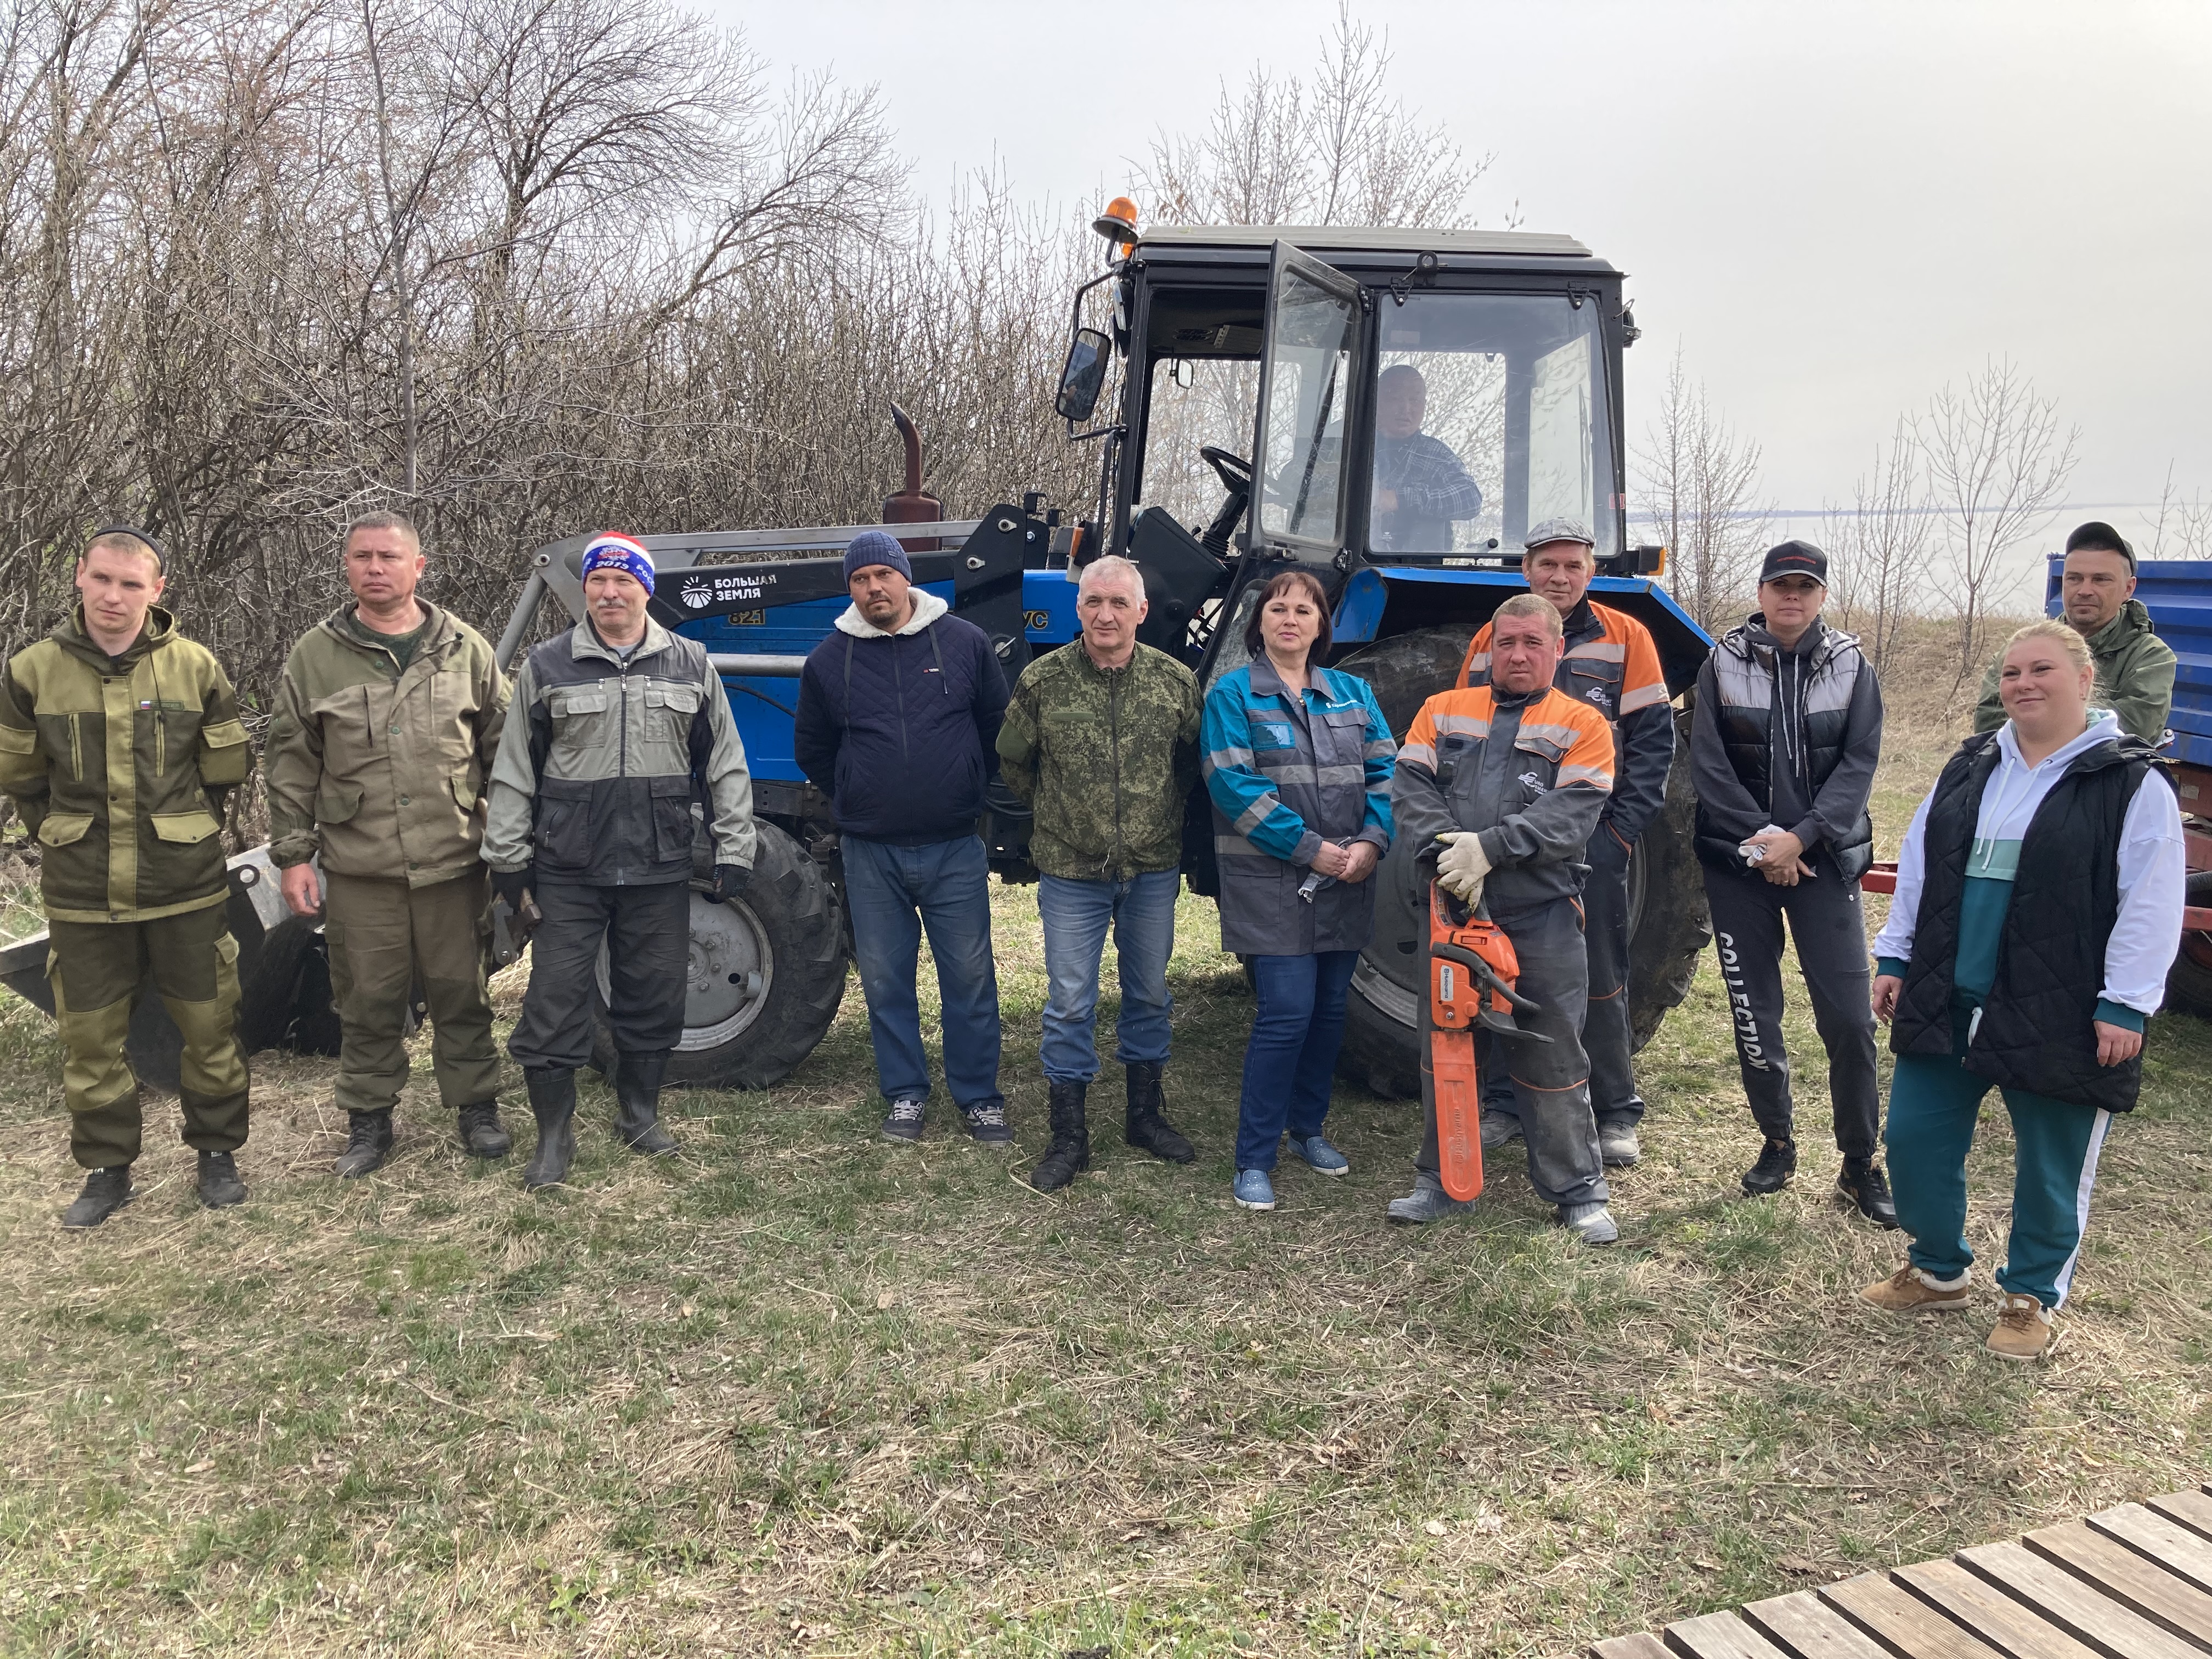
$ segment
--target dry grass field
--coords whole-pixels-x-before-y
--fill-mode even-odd
[[[1097,1170],[1066,1194],[1041,1198],[1015,1178],[1041,1149],[1044,1091],[1035,1054],[1043,981],[1032,890],[1000,890],[996,908],[1015,1154],[966,1145],[940,1104],[920,1149],[881,1142],[858,988],[817,1054],[774,1092],[673,1096],[681,1158],[644,1164],[611,1144],[611,1100],[593,1084],[574,1187],[526,1199],[516,1160],[480,1170],[459,1153],[421,1063],[393,1164],[358,1185],[327,1177],[340,1130],[325,1060],[262,1056],[245,1208],[202,1212],[169,1107],[156,1106],[138,1201],[97,1234],[64,1237],[54,1218],[73,1188],[50,1027],[10,998],[0,1024],[0,1649],[19,1654],[1073,1656],[1566,1655],[1590,1638],[1948,1549],[2202,1479],[2210,1462],[2212,1030],[2178,1017],[2153,1024],[2145,1105],[2112,1136],[2064,1344],[2049,1364],[2015,1369],[1983,1354],[1985,1322],[1868,1318],[1850,1292],[1897,1262],[1899,1247],[1833,1203],[1820,1054],[1799,1003],[1804,1173],[1778,1200],[1744,1201],[1735,1180],[1755,1151],[1711,969],[1643,1057],[1646,1160],[1615,1183],[1620,1247],[1579,1253],[1547,1224],[1509,1148],[1472,1223],[1407,1234],[1382,1222],[1417,1144],[1414,1108],[1340,1090],[1331,1129],[1354,1166],[1339,1182],[1287,1164],[1273,1215],[1242,1213],[1229,1200],[1236,1080],[1250,1005],[1205,902],[1186,899],[1172,980],[1179,1006],[1170,1112],[1202,1146],[1194,1169],[1164,1167],[1120,1146],[1109,1070]],[[1940,717],[1900,706],[1876,812],[1889,846],[1947,746]],[[1977,1244],[2002,1237],[2010,1144],[2002,1110],[1987,1118],[1972,1170]]]

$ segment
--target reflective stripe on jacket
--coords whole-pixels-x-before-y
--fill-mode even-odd
[[[1363,948],[1372,933],[1373,879],[1353,884],[1327,880],[1306,898],[1298,896],[1322,842],[1369,841],[1382,854],[1391,841],[1390,781],[1396,749],[1371,688],[1358,677],[1324,668],[1312,671],[1317,685],[1292,694],[1265,657],[1223,676],[1206,699],[1201,731],[1201,768],[1213,808],[1224,950],[1243,954],[1292,955]]]
[[[477,632],[447,612],[424,602],[427,628],[407,667],[348,627],[350,604],[312,629],[293,647],[280,680],[265,753],[273,861],[287,868],[319,854],[324,867],[337,873],[428,885],[462,876],[478,865],[485,785],[505,725],[508,691],[490,647]]]
[[[81,609],[10,659],[0,683],[0,783],[40,842],[42,894],[50,920],[99,922],[152,920],[224,902],[228,892],[219,825],[229,790],[246,781],[253,758],[230,684],[211,652],[177,634],[172,613],[154,606],[137,642],[112,659],[84,633]]]
[[[653,884],[689,878],[693,871],[694,799],[704,799],[708,811],[715,863],[751,866],[757,845],[748,768],[726,694],[702,647],[648,619],[645,637],[626,662],[584,622],[533,648],[514,683],[510,716],[495,761],[482,857],[496,870],[514,870],[534,862],[541,876],[591,885]]]

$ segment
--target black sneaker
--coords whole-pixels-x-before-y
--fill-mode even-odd
[[[98,1226],[136,1195],[130,1177],[131,1165],[125,1164],[90,1171],[78,1196],[63,1213],[60,1225],[69,1230],[84,1230]]]
[[[924,1101],[918,1098],[900,1098],[893,1102],[881,1125],[881,1133],[886,1139],[902,1143],[916,1143],[921,1139],[924,1127]]]
[[[1003,1099],[995,1099],[960,1109],[963,1126],[970,1137],[978,1143],[993,1146],[1011,1145],[1012,1139]]]
[[[1884,1171],[1871,1160],[1846,1160],[1838,1178],[1838,1189],[1863,1216],[1886,1230],[1899,1230],[1899,1224],[1895,1206]]]
[[[1755,1165],[1741,1177],[1742,1189],[1747,1196],[1769,1195],[1778,1192],[1787,1186],[1796,1171],[1796,1150],[1793,1140],[1768,1138]]]
[[[198,1154],[197,1192],[203,1206],[214,1210],[242,1204],[248,1192],[236,1170],[234,1155],[227,1152],[202,1152]]]

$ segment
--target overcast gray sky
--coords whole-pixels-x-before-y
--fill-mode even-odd
[[[1358,18],[1389,32],[1396,91],[1474,153],[1496,155],[1474,201],[1484,223],[1498,223],[1516,199],[1528,228],[1571,232],[1628,272],[1644,338],[1630,356],[1629,426],[1640,434],[1676,343],[1724,414],[1765,444],[1767,493],[1786,508],[1842,498],[1898,413],[2008,352],[2081,430],[2075,503],[2152,501],[2171,462],[2184,494],[2212,487],[2212,6],[2204,0],[1873,3],[1621,0],[1365,0]],[[999,162],[1022,198],[1088,203],[1126,188],[1154,132],[1202,123],[1224,78],[1237,83],[1254,64],[1305,73],[1335,19],[1334,0],[1130,0],[1081,5],[977,0],[822,0],[775,6],[708,0],[781,68],[830,68],[843,82],[878,84],[921,188],[940,197],[964,172]]]

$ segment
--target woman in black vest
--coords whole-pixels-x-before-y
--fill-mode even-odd
[[[2175,793],[2153,765],[2153,749],[2124,732],[2113,713],[2087,708],[2094,675],[2086,641],[2065,623],[2048,620],[2021,629],[2007,645],[1998,687],[2008,724],[1966,739],[1908,829],[1888,921],[1875,941],[1875,1012],[1891,1024],[1896,1061],[1886,1136],[1899,1223],[1912,1237],[1907,1265],[1860,1295],[1888,1310],[1966,1310],[1970,1297],[1965,1168],[1984,1096],[1999,1088],[2014,1127],[2017,1163],[2008,1260],[1996,1277],[2006,1299],[1987,1345],[1993,1353],[2022,1361],[2043,1355],[2056,1340],[2051,1321],[2073,1279],[2099,1152],[2112,1114],[2132,1109],[2140,1086],[2143,1020],[2158,1008],[2178,945],[2185,884],[2183,834]]]

